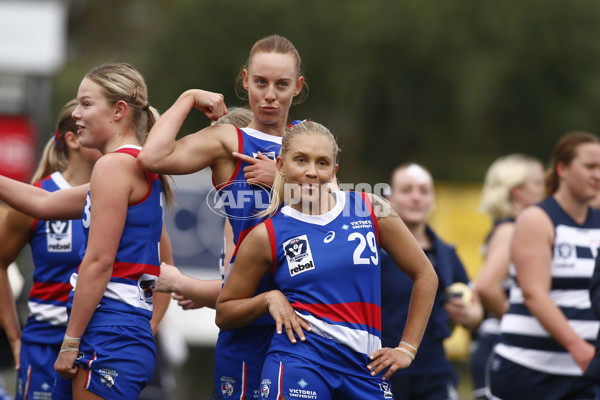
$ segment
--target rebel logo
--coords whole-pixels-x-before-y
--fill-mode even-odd
[[[290,274],[291,278],[292,277],[304,272],[315,269],[315,266],[307,235],[303,235],[289,240],[282,244],[286,257]]]

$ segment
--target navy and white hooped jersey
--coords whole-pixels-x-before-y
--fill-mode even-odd
[[[121,325],[133,325],[138,323],[137,318],[131,318],[132,314],[139,315],[150,319],[152,316],[154,287],[160,273],[160,262],[159,247],[162,230],[163,205],[162,186],[158,174],[145,172],[148,183],[148,190],[146,196],[138,202],[128,205],[126,220],[116,254],[111,277],[103,296],[88,326]],[[82,219],[85,236],[87,241],[89,233],[91,214],[94,210],[88,193]],[[136,158],[142,147],[128,145],[120,148],[114,152],[126,153]],[[77,274],[73,274],[71,281],[75,292],[77,280]]]
[[[84,243],[84,237],[81,220],[68,220],[44,221],[35,219],[33,223],[29,243],[31,247],[34,264],[33,283],[28,302],[30,313],[26,324],[22,332],[22,340],[27,342],[44,344],[61,345],[67,324],[67,313],[66,306],[72,287],[69,281],[71,274],[75,272],[81,261],[80,250]],[[50,192],[72,187],[59,171],[54,173],[33,185]]]
[[[570,325],[579,336],[591,343],[595,342],[600,324],[591,309],[589,293],[590,282],[600,244],[600,212],[589,207],[586,221],[581,225],[577,224],[560,206],[552,196],[538,204],[549,216],[555,226],[555,234],[552,259],[550,268],[552,281],[549,295],[568,320]],[[497,354],[523,366],[543,372],[561,375],[582,375],[582,371],[571,356],[541,325],[524,304],[522,292],[516,280],[515,268],[512,264],[509,271],[515,282],[510,291],[509,301],[510,305],[508,312],[503,316],[501,323],[502,342],[494,348]]]
[[[300,355],[315,362],[338,369],[343,368],[339,360],[350,358],[362,364],[371,353],[381,347],[381,321],[380,256],[377,220],[372,213],[370,199],[363,193],[335,191],[336,205],[323,215],[306,215],[285,205],[278,214],[265,221],[271,240],[274,280],[297,313],[311,325],[312,331],[307,333],[307,341],[292,345],[285,335],[275,335],[269,351],[282,351]]]

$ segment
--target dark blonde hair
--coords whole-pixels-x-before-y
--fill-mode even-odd
[[[230,124],[240,128],[243,128],[248,126],[252,120],[253,116],[253,112],[249,109],[244,107],[228,107],[228,113],[212,123],[211,125],[222,124]]]
[[[263,38],[257,41],[251,49],[248,59],[239,74],[236,80],[236,94],[242,99],[247,99],[246,91],[242,85],[243,79],[242,71],[248,68],[254,56],[259,53],[269,53],[288,54],[292,56],[296,63],[296,79],[303,75],[302,68],[302,62],[299,53],[292,42],[286,38],[279,35],[275,34]],[[308,86],[305,79],[302,89],[298,96],[294,99],[293,104],[297,104],[302,102],[308,97]]]
[[[65,136],[68,131],[75,133],[77,130],[75,121],[72,117],[72,113],[78,104],[77,99],[72,99],[64,105],[59,114],[56,129],[46,144],[42,153],[40,162],[31,180],[32,184],[57,171],[63,172],[67,169],[69,162],[68,148],[65,141]]]
[[[541,161],[536,158],[522,154],[509,154],[494,161],[488,169],[485,177],[481,196],[480,211],[488,215],[494,220],[499,220],[507,218],[512,215],[512,203],[511,193],[512,189],[524,184],[530,177],[534,169],[535,165],[542,165]]]
[[[554,148],[549,166],[545,174],[545,185],[546,195],[551,195],[557,191],[559,187],[559,178],[556,169],[558,162],[568,166],[576,156],[577,149],[581,144],[594,143],[600,144],[600,140],[596,135],[586,132],[575,131],[566,134],[560,138]]]
[[[144,143],[151,129],[159,117],[159,113],[155,108],[150,106],[149,102],[147,86],[143,77],[132,65],[125,63],[108,63],[100,66],[87,73],[86,78],[90,79],[101,87],[105,98],[109,103],[114,104],[120,101],[126,101],[129,105],[129,111],[131,114],[131,123],[136,130],[136,136],[140,143]],[[159,174],[160,179],[163,187],[163,191],[168,205],[172,204],[173,194],[169,183],[165,176]]]
[[[300,136],[311,135],[317,135],[325,137],[332,143],[333,151],[333,159],[337,164],[338,155],[340,151],[335,138],[329,129],[319,123],[311,121],[305,121],[300,123],[290,126],[282,138],[282,143],[280,152],[278,158],[284,159],[293,146],[295,139]],[[276,213],[284,198],[285,181],[283,176],[277,172],[271,191],[271,202],[268,208],[259,214],[261,216],[271,216]]]

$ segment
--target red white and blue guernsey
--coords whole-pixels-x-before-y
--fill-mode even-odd
[[[244,161],[238,160],[233,174],[229,181],[217,187],[219,192],[224,210],[232,227],[234,244],[238,245],[253,227],[266,218],[257,216],[259,212],[267,208],[270,203],[270,188],[257,185],[250,185],[244,177],[243,169],[250,164]],[[236,127],[238,136],[238,152],[257,159],[258,151],[274,161],[280,152],[282,137],[272,135],[250,128],[241,129]]]
[[[338,191],[334,193],[337,202],[330,211],[321,215],[307,215],[286,206],[277,214],[264,222],[270,235],[274,266],[273,275],[277,286],[287,298],[297,313],[311,325],[312,331],[306,333],[306,341],[291,344],[286,335],[274,335],[269,354],[276,352],[292,354],[316,364],[344,374],[364,376],[369,374],[366,368],[369,354],[381,347],[381,305],[380,278],[381,274],[377,218],[373,214],[370,199],[363,193]]]
[[[268,347],[275,330],[274,321],[270,315],[265,315],[252,323],[248,327],[220,332],[215,349],[214,370],[214,393],[218,398],[255,399],[259,396],[260,375]],[[261,211],[267,208],[270,202],[270,189],[259,185],[250,185],[244,177],[243,170],[249,163],[238,160],[232,177],[224,184],[217,187],[221,203],[233,230],[233,239],[237,249],[249,231],[266,218],[256,215]],[[249,128],[240,129],[236,127],[238,138],[238,152],[257,159],[257,152],[275,160],[280,151],[282,138]],[[269,274],[260,283],[257,294],[274,289],[273,278]],[[233,265],[237,251],[235,250],[229,265]]]
[[[60,346],[64,337],[67,323],[67,315],[66,306],[72,287],[68,280],[76,270],[81,261],[80,250],[84,243],[84,237],[81,220],[69,220],[43,221],[35,219],[33,223],[29,242],[31,247],[34,264],[33,283],[28,302],[30,313],[28,320],[22,332],[22,340],[26,342],[50,345]],[[59,171],[54,173],[33,185],[50,192],[72,187]]]
[[[115,258],[112,275],[101,300],[88,326],[89,327],[112,325],[135,325],[139,323],[133,315],[151,319],[153,308],[153,289],[160,273],[160,266],[159,246],[162,229],[163,207],[162,184],[157,174],[145,172],[148,183],[148,191],[145,197],[139,201],[128,206],[126,220]],[[88,192],[82,218],[84,231],[87,243],[89,233],[91,213],[93,209]],[[119,148],[115,152],[129,154],[136,158],[142,147],[129,145]],[[71,277],[71,283],[76,291],[77,273]]]

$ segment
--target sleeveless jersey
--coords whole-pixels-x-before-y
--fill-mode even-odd
[[[234,173],[228,182],[219,187],[219,193],[233,231],[233,240],[236,247],[230,262],[233,265],[239,245],[252,228],[265,219],[265,217],[258,217],[257,214],[268,207],[270,203],[270,188],[259,185],[250,185],[244,177],[243,168],[250,165],[238,159]],[[257,153],[259,152],[275,161],[280,151],[282,137],[270,135],[254,129],[248,128],[241,129],[236,127],[238,134],[238,152],[257,159]],[[266,276],[261,282],[257,291],[258,294],[275,288],[270,276]],[[250,325],[273,325],[273,319],[269,316],[265,316],[255,321]]]
[[[560,207],[552,195],[537,205],[549,215],[555,227],[555,234],[551,264],[551,275],[552,281],[549,295],[567,318],[570,325],[579,336],[591,343],[595,342],[600,324],[591,309],[589,293],[590,282],[600,241],[600,212],[589,207],[586,221],[580,226]],[[534,370],[561,375],[582,375],[582,371],[571,356],[541,325],[524,304],[522,292],[516,280],[515,267],[511,264],[510,275],[514,280],[509,299],[510,306],[508,311],[503,317],[501,323],[502,342],[496,346],[495,350],[500,356]]]
[[[33,221],[29,243],[31,247],[34,264],[33,283],[28,302],[30,313],[26,324],[22,332],[22,341],[41,344],[60,345],[64,336],[68,319],[66,307],[69,295],[72,287],[69,281],[71,274],[75,272],[81,261],[80,250],[84,243],[84,238],[81,220],[70,220],[42,221],[37,219]],[[54,173],[33,185],[50,192],[72,187],[59,171]]]
[[[233,174],[229,181],[217,187],[226,214],[232,226],[234,244],[238,245],[253,227],[265,219],[257,216],[259,212],[267,208],[270,202],[270,188],[266,188],[259,185],[250,185],[244,177],[243,168],[250,165],[244,161],[238,160]],[[248,128],[241,129],[236,127],[238,135],[238,152],[257,159],[257,153],[259,152],[275,161],[280,151],[282,138],[264,133],[254,129]]]
[[[370,200],[357,192],[335,192],[336,204],[329,212],[321,215],[306,215],[286,206],[277,214],[265,222],[271,240],[274,280],[297,313],[311,325],[312,331],[306,333],[306,341],[291,344],[285,334],[275,335],[271,344],[270,352],[278,351],[295,354],[319,364],[338,370],[356,371],[352,366],[365,365],[370,354],[381,347],[381,322],[380,257],[377,221],[373,214]]]
[[[123,325],[135,325],[140,322],[132,316],[137,315],[148,319],[152,317],[153,291],[160,272],[160,264],[159,247],[162,229],[162,185],[158,174],[145,172],[148,185],[147,195],[137,203],[129,204],[125,223],[114,262],[112,275],[101,300],[88,326]],[[94,210],[88,193],[82,219],[87,244],[89,232],[91,212]],[[137,146],[124,146],[114,151],[129,154],[136,158],[141,148]],[[77,274],[73,274],[71,279],[74,289],[70,297],[76,291]]]

